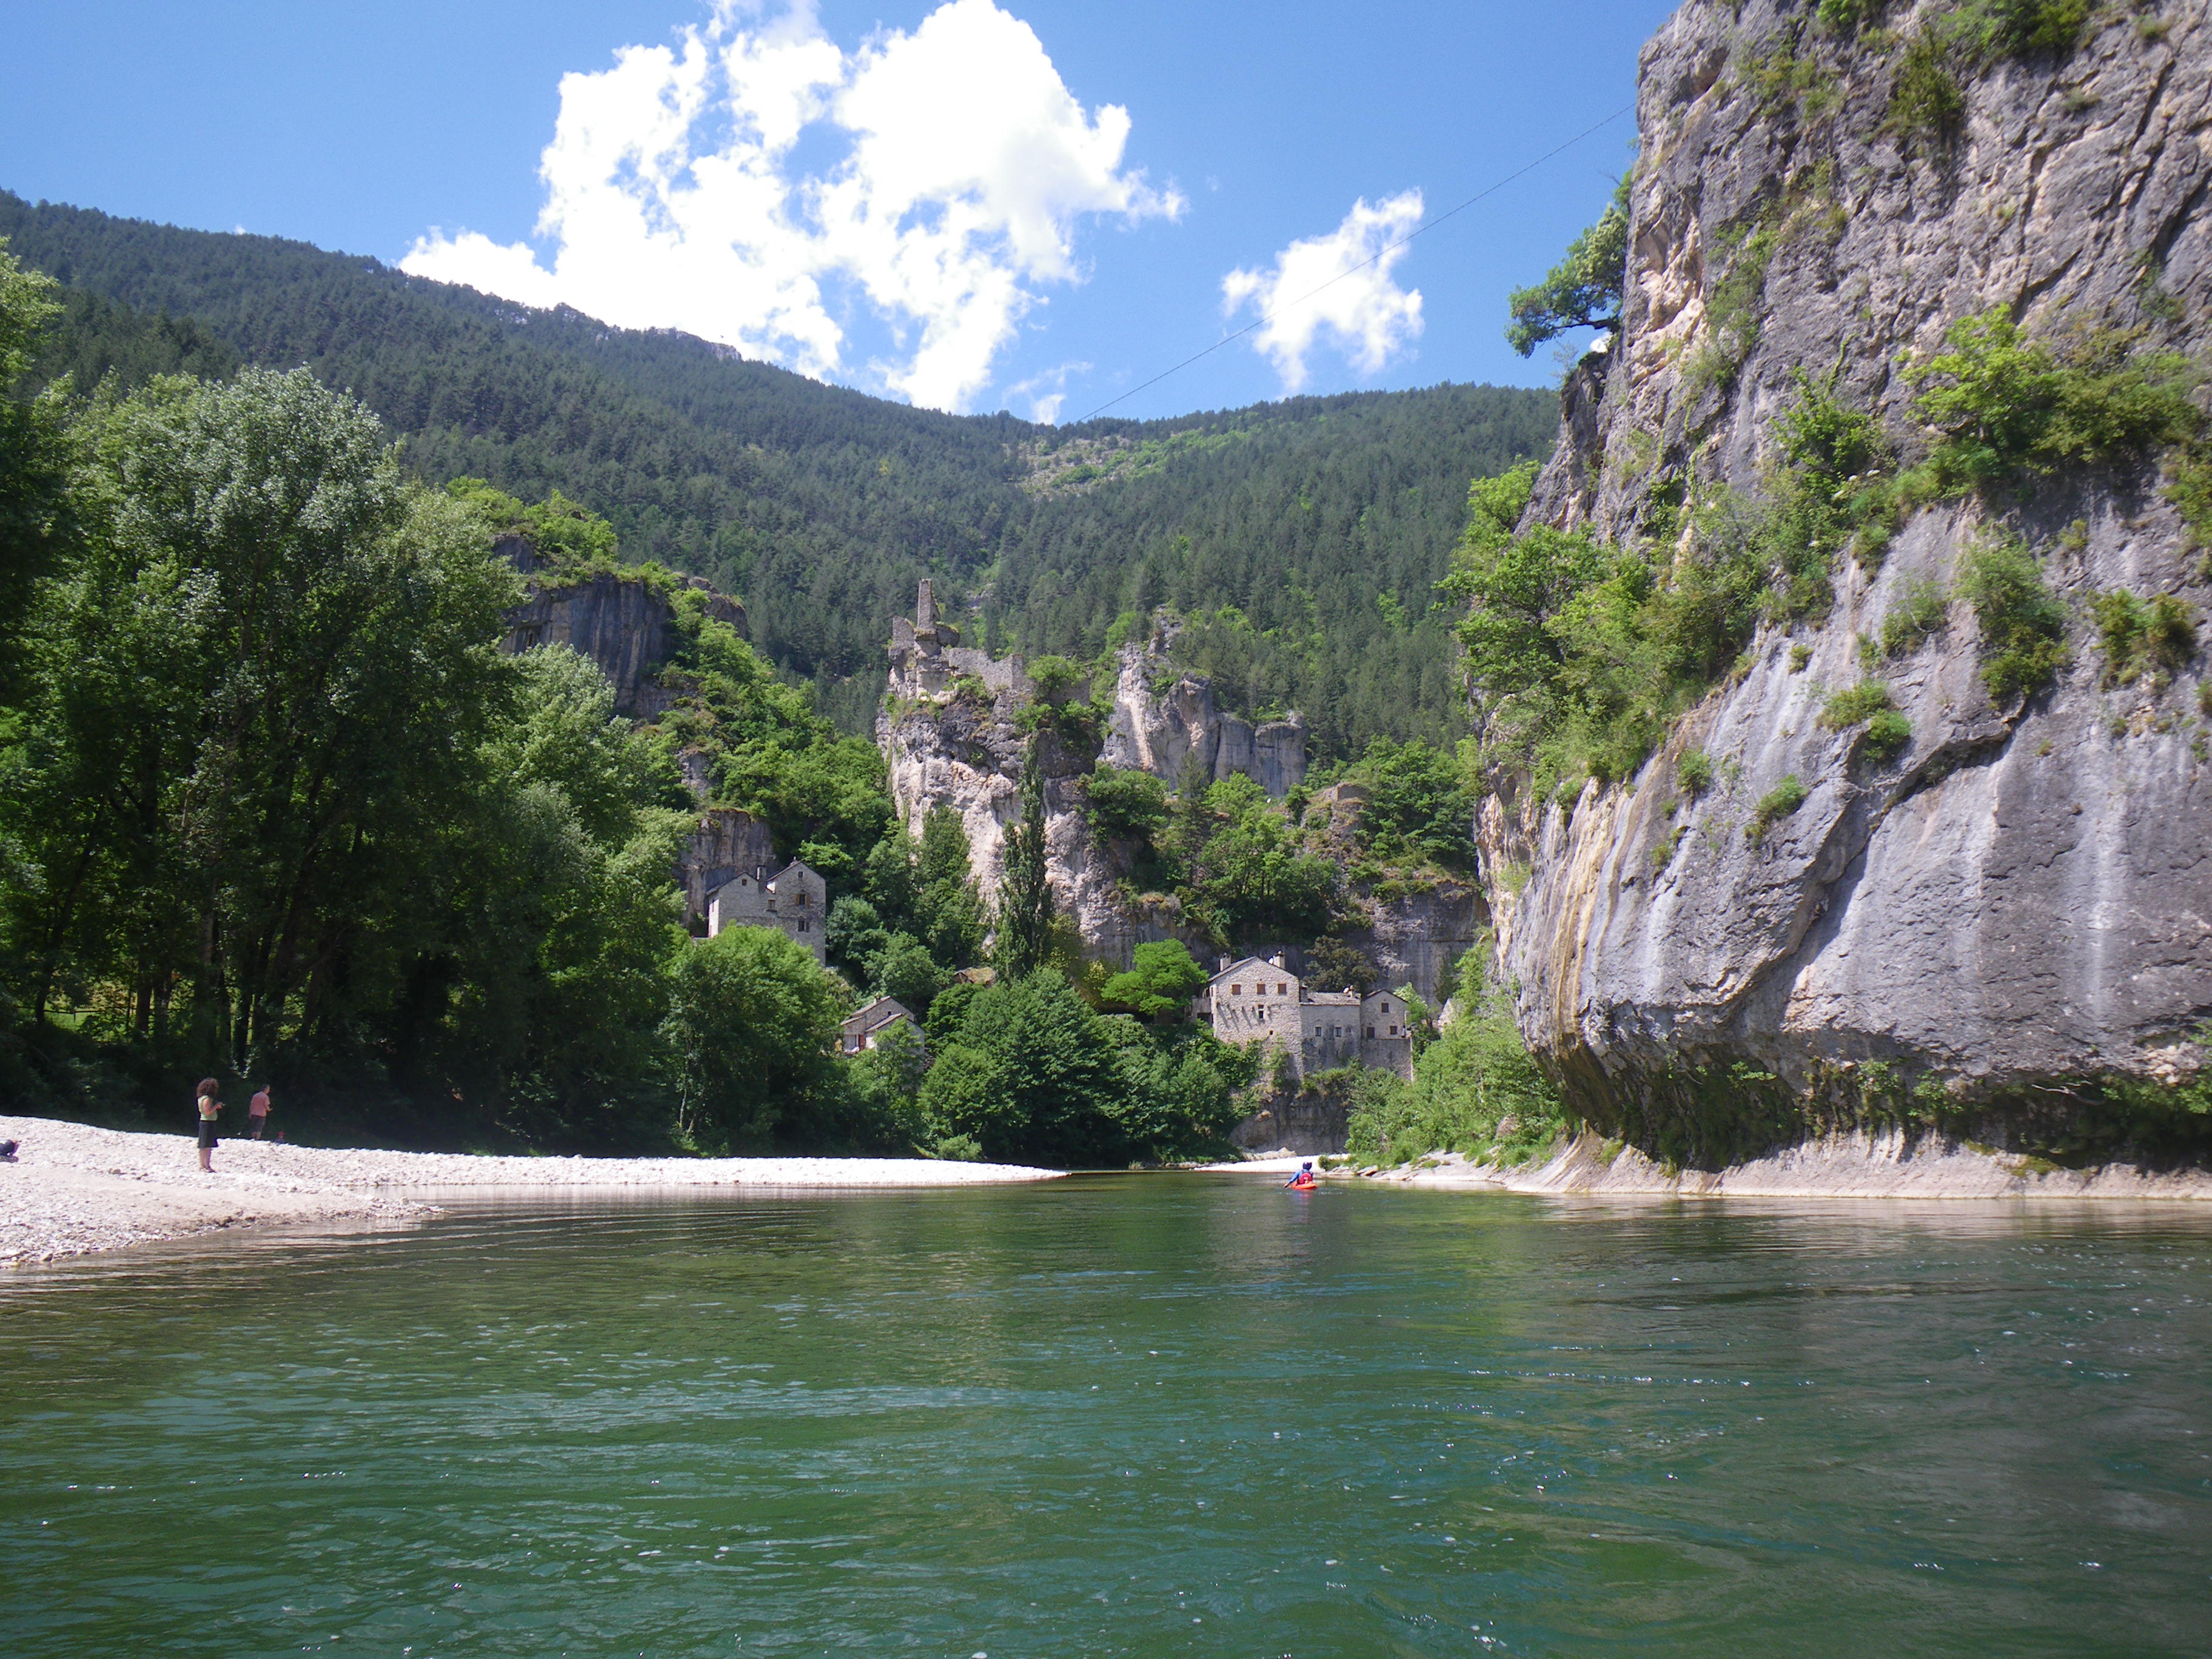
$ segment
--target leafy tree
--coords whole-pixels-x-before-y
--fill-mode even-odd
[[[1249,1078],[1245,1060],[1201,1032],[1171,1048],[1158,1044],[1133,1020],[1095,1014],[1060,975],[1048,969],[1020,981],[994,984],[968,997],[957,1029],[949,1030],[919,1097],[932,1133],[942,1139],[967,1138],[991,1158],[1060,1165],[1120,1165],[1135,1158],[1162,1158],[1217,1146],[1235,1120],[1234,1089]]]
[[[1363,997],[1373,989],[1380,978],[1369,955],[1334,933],[1320,938],[1309,952],[1305,981],[1322,989],[1356,989]]]
[[[11,794],[46,883],[16,896],[16,936],[33,942],[29,1002],[41,1012],[64,972],[112,974],[131,988],[137,1028],[180,987],[208,1061],[226,1052],[234,1063],[351,1013],[375,983],[368,963],[422,924],[408,890],[428,831],[458,817],[508,672],[492,647],[511,585],[460,508],[408,489],[389,459],[373,416],[307,377],[248,371],[230,386],[159,385],[103,416],[89,439],[100,507],[85,556],[39,619],[27,768]]]
[[[1510,997],[1500,988],[1485,983],[1475,964],[1468,964],[1459,997],[1466,1011],[1422,1051],[1411,1086],[1376,1083],[1356,1100],[1349,1116],[1347,1143],[1356,1156],[1396,1163],[1430,1151],[1449,1150],[1480,1155],[1497,1147],[1502,1162],[1519,1164],[1549,1146],[1567,1127],[1559,1089],[1535,1062],[1514,1020]]]
[[[618,841],[629,833],[641,802],[688,805],[680,777],[665,750],[644,738],[615,712],[615,693],[594,663],[564,645],[526,652],[515,659],[514,711],[489,740],[492,763],[500,772],[556,787],[587,834],[600,841]]]
[[[1045,960],[1050,949],[1054,908],[1047,872],[1046,830],[1042,773],[1034,742],[1025,757],[1021,785],[1022,817],[1006,830],[999,920],[998,957],[1001,974],[1019,980],[1034,972]]]
[[[1575,328],[1590,327],[1617,334],[1621,325],[1620,313],[1625,287],[1629,225],[1629,176],[1622,177],[1613,200],[1597,222],[1577,236],[1564,258],[1539,284],[1513,291],[1508,298],[1511,320],[1505,333],[1509,343],[1523,358],[1531,356],[1537,345]]]
[[[868,962],[887,947],[890,936],[876,906],[865,897],[848,896],[835,899],[830,907],[825,932],[825,952],[830,963],[846,971],[848,977],[856,983],[866,983]]]
[[[1147,771],[1118,769],[1102,764],[1084,781],[1085,812],[1095,833],[1103,838],[1150,842],[1165,826],[1170,816],[1167,786]]]
[[[1328,928],[1335,908],[1341,875],[1334,863],[1303,850],[1286,818],[1247,776],[1234,775],[1208,789],[1203,801],[1212,821],[1202,844],[1190,853],[1192,908],[1225,942],[1248,941],[1263,937],[1310,938]]]
[[[562,495],[557,487],[550,490],[543,502],[532,507],[480,478],[465,477],[448,481],[447,492],[480,514],[495,532],[526,533],[539,554],[561,568],[575,570],[615,568],[620,540],[613,526],[600,515]]]
[[[850,925],[896,932],[922,942],[939,968],[948,972],[975,964],[980,956],[985,928],[982,907],[969,872],[969,842],[959,813],[940,805],[926,816],[920,842],[895,826],[872,848],[864,863],[861,883],[869,902],[866,911],[854,910]],[[853,948],[861,956],[884,948],[879,938]]]
[[[1904,368],[1905,379],[1917,388],[1914,412],[1943,435],[1919,471],[1934,494],[1956,495],[2003,481],[2113,460],[2186,440],[2197,434],[2203,421],[2189,396],[2200,376],[2180,353],[2133,353],[2125,336],[2085,336],[2063,358],[2044,343],[2024,337],[2002,306],[1952,323],[1945,335],[1946,349]]]
[[[680,1105],[680,1125],[697,1146],[714,1151],[763,1150],[775,1144],[780,1133],[800,1127],[808,1105],[834,1093],[840,1079],[830,1050],[848,1005],[842,986],[817,965],[809,951],[776,929],[738,927],[684,946],[677,952],[663,1036]]]
[[[949,980],[949,973],[939,964],[926,945],[907,935],[894,933],[870,963],[871,988],[879,994],[893,998],[919,1016],[925,1013]]]
[[[54,570],[76,528],[70,482],[71,448],[66,422],[66,381],[27,400],[9,394],[29,366],[49,325],[60,313],[52,280],[20,266],[0,238],[0,699],[8,696],[20,669],[15,638],[39,580]]]
[[[1193,958],[1180,939],[1140,943],[1134,948],[1133,969],[1109,978],[1102,990],[1103,1002],[1154,1022],[1186,1014],[1192,999],[1207,981],[1209,975]]]
[[[1370,850],[1386,859],[1430,861],[1448,868],[1468,868],[1473,861],[1472,825],[1474,801],[1456,756],[1416,740],[1401,745],[1377,737],[1349,775],[1365,786],[1369,798],[1360,811],[1359,833]]]
[[[912,1022],[896,1022],[876,1036],[872,1046],[848,1061],[848,1079],[860,1108],[867,1118],[878,1126],[888,1150],[908,1153],[933,1139],[919,1103],[919,1092],[932,1063],[921,1032]]]

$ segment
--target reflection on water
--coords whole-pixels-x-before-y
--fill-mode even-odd
[[[1243,1177],[1146,1176],[963,1191],[477,1201],[430,1225],[179,1244],[0,1278],[1,1646],[21,1654],[746,1655],[1559,1655],[2174,1654],[2203,1652],[2212,1571],[2212,1218],[2181,1207],[1625,1204],[1335,1188],[1295,1195]]]

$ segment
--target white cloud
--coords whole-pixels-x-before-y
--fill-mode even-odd
[[[1088,374],[1095,367],[1091,362],[1068,362],[1041,372],[1007,388],[1009,399],[1029,399],[1030,419],[1043,424],[1055,424],[1068,393],[1066,382],[1071,376]]]
[[[1277,254],[1272,272],[1237,269],[1223,279],[1224,313],[1233,316],[1250,303],[1265,319],[1251,336],[1255,347],[1272,360],[1287,391],[1299,391],[1308,379],[1307,358],[1325,331],[1362,374],[1374,374],[1423,330],[1420,292],[1400,289],[1390,273],[1407,250],[1388,246],[1408,235],[1421,222],[1423,194],[1416,188],[1373,205],[1359,198],[1337,229],[1328,235],[1295,241]]]
[[[550,265],[525,242],[503,246],[477,233],[426,234],[402,262],[404,270],[540,306],[564,303],[622,326],[674,326],[816,374],[857,374],[917,403],[961,410],[990,383],[993,362],[1048,283],[1081,281],[1073,237],[1082,216],[1177,217],[1184,202],[1121,165],[1131,121],[1116,105],[1087,112],[1067,90],[1032,29],[988,0],[948,0],[912,32],[886,31],[848,54],[823,34],[805,0],[771,21],[726,3],[707,27],[684,31],[677,48],[628,46],[608,70],[564,76],[555,136],[541,158],[546,198],[536,234],[551,248]],[[889,324],[891,349],[856,370],[843,318],[858,300]],[[810,170],[793,163],[801,143],[842,153]]]

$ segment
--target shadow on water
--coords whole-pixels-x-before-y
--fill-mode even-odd
[[[2197,1653],[2212,1546],[2212,1218],[2175,1207],[1629,1202],[1329,1188],[1296,1194],[1251,1176],[1088,1176],[1045,1186],[890,1192],[473,1196],[428,1224],[186,1242],[0,1278],[0,1403],[9,1451],[0,1512],[12,1592],[0,1605],[0,1644],[11,1653],[1235,1655]]]

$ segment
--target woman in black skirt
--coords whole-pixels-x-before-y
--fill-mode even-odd
[[[217,1145],[216,1121],[222,1107],[219,1096],[219,1084],[216,1079],[209,1078],[201,1080],[198,1088],[198,1143],[200,1169],[211,1174],[211,1152]]]

